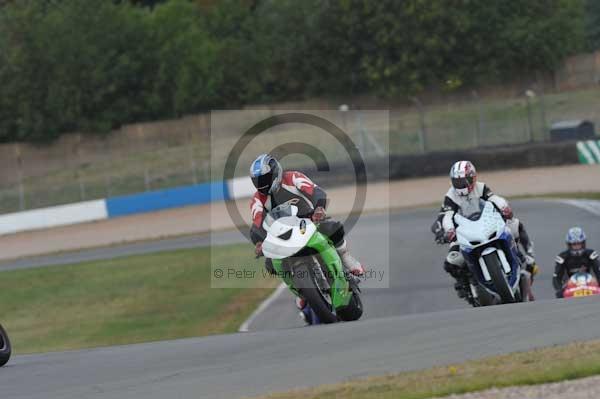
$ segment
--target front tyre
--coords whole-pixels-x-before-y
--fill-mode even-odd
[[[495,305],[497,300],[484,288],[478,284],[474,287],[477,293],[478,299],[478,305],[483,307],[484,306],[490,306]]]
[[[502,303],[515,303],[515,298],[508,282],[499,258],[497,252],[493,252],[490,254],[484,256],[484,260],[493,283],[496,293],[500,296]]]
[[[6,332],[0,324],[0,367],[6,364],[10,358],[12,350],[10,341]]]
[[[339,321],[334,310],[328,288],[323,287],[325,282],[321,281],[317,276],[313,265],[303,263],[293,268],[294,272],[294,284],[300,294],[308,303],[311,308],[317,316],[320,322],[324,324],[330,324]]]

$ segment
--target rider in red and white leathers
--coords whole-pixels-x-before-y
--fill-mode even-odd
[[[261,154],[252,164],[250,170],[250,176],[257,190],[251,201],[252,223],[250,234],[252,240],[256,247],[256,255],[262,254],[262,243],[267,235],[262,226],[265,214],[278,205],[289,202],[298,207],[298,216],[311,219],[318,224],[318,230],[331,240],[340,256],[343,266],[353,274],[359,276],[364,274],[364,269],[360,262],[349,254],[345,237],[344,227],[341,222],[326,218],[325,210],[327,203],[327,197],[325,191],[313,182],[305,175],[298,171],[284,171],[278,161],[269,154]],[[268,258],[265,264],[270,273],[274,272]]]
[[[539,271],[535,261],[533,244],[527,233],[523,224],[520,220],[514,217],[512,210],[507,201],[502,197],[493,193],[489,187],[483,182],[477,182],[477,173],[473,164],[468,161],[458,161],[452,167],[450,173],[452,187],[448,190],[436,221],[432,227],[432,231],[436,236],[436,241],[442,243],[450,243],[449,251],[444,263],[444,269],[457,280],[455,287],[459,297],[465,297],[467,286],[459,280],[466,275],[466,263],[460,251],[456,238],[454,215],[458,213],[468,216],[479,211],[479,200],[491,201],[502,214],[516,242],[521,244],[525,252],[521,254],[522,260],[526,265],[527,270],[534,276]]]

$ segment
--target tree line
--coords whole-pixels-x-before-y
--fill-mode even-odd
[[[105,133],[125,123],[177,117],[216,108],[234,108],[250,103],[303,99],[309,97],[368,93],[389,98],[405,98],[431,87],[449,90],[505,80],[527,71],[552,70],[565,56],[600,45],[598,2],[581,0],[225,0],[110,1],[66,0],[0,0],[0,141],[49,141],[66,132]]]

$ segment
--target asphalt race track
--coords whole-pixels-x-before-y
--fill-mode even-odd
[[[464,308],[467,304],[454,294],[450,278],[443,270],[442,263],[448,247],[433,244],[433,235],[428,231],[438,210],[420,209],[390,215],[389,231],[390,243],[390,289],[364,290],[365,318],[372,318]],[[564,249],[564,237],[568,228],[580,224],[590,238],[588,246],[600,248],[600,217],[582,209],[553,201],[522,200],[512,202],[515,214],[522,219],[535,244],[536,258],[542,271],[534,283],[534,293],[537,300],[554,299],[554,293],[551,282],[555,256]],[[250,324],[250,330],[262,330],[303,325],[296,312],[291,294],[286,291]],[[377,251],[377,240],[386,239],[373,232],[373,226],[379,226],[385,216],[367,216],[366,223],[357,226],[350,234],[349,242],[353,253],[367,265],[383,255]]]
[[[425,209],[405,211],[389,216],[389,229],[382,229],[388,219],[386,215],[366,215],[350,234],[351,251],[367,263],[377,264],[388,257],[378,249],[382,240],[390,239],[390,288],[364,290],[365,318],[359,322],[307,328],[292,328],[300,324],[291,298],[286,291],[274,300],[250,325],[250,329],[264,331],[62,353],[16,356],[0,372],[1,397],[10,398],[232,398],[345,380],[349,378],[417,369],[496,354],[600,337],[600,299],[554,300],[550,281],[554,255],[564,247],[563,238],[567,228],[573,225],[582,225],[590,237],[589,246],[600,247],[600,217],[580,208],[551,201],[513,201],[514,213],[523,219],[536,244],[537,259],[543,271],[534,286],[538,302],[476,309],[471,309],[454,295],[450,282],[440,265],[447,248],[434,245],[429,229],[436,211]],[[144,244],[148,253],[157,249],[150,244]],[[163,242],[153,244],[164,249],[170,248]],[[52,257],[47,257],[46,264],[52,264]],[[223,240],[233,240],[225,234]]]

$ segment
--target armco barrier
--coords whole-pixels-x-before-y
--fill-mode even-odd
[[[10,214],[0,215],[0,234],[8,234],[28,230],[40,229],[160,210],[234,199],[249,197],[255,192],[249,177],[241,177],[224,182],[215,182],[142,193],[132,195],[34,210]],[[472,150],[440,152],[406,156],[395,156],[381,160],[373,159],[366,161],[367,178],[369,182],[385,180],[442,175],[447,173],[452,163],[461,159],[470,159],[481,170],[490,170],[574,164],[581,160],[592,160],[600,162],[600,146],[590,146],[589,141],[584,144],[573,142],[559,142],[484,148]],[[330,187],[354,183],[355,179],[354,171],[351,165],[329,165],[329,170],[323,173],[319,173],[316,167],[303,170],[320,185]]]
[[[576,164],[578,160],[576,142],[558,142],[556,143],[541,143],[482,148],[469,150],[441,151],[424,154],[406,155],[393,155],[383,160],[371,159],[366,161],[367,181],[372,182],[390,179],[390,180],[446,175],[449,171],[452,164],[458,160],[471,160],[479,170],[498,170]],[[310,167],[304,170],[307,175],[313,177],[316,183],[326,187],[331,187],[352,184],[355,180],[352,164],[328,164],[329,171],[321,174],[316,166]]]
[[[150,212],[167,209],[208,203],[214,201],[222,201],[230,199],[228,185],[224,182],[215,182],[189,186],[180,187],[125,196],[110,198],[106,200],[106,205],[109,218],[140,213]]]
[[[108,218],[105,200],[91,201],[26,211],[22,212],[0,215],[0,234],[8,234],[23,231],[40,229],[101,220]]]
[[[588,140],[590,141],[581,141],[577,143],[577,151],[580,163],[585,164],[600,164],[600,141]]]
[[[471,150],[438,152],[407,157],[395,157],[390,160],[390,178],[395,179],[441,175],[447,174],[452,164],[458,160],[471,160],[479,170],[498,170],[550,166],[558,166],[578,163],[577,152],[575,148],[576,142],[557,142],[555,143],[541,143],[482,148]]]
[[[256,190],[249,177],[239,177],[228,181],[227,186],[229,195],[231,199],[235,199],[251,197],[255,192]]]
[[[0,215],[0,235],[94,221],[134,214],[187,206],[204,204],[215,201],[231,200],[230,187],[234,188],[238,199],[248,195],[248,184],[252,185],[248,177],[248,183],[239,178],[229,182],[215,182],[142,193],[131,195],[38,209],[22,212]]]

